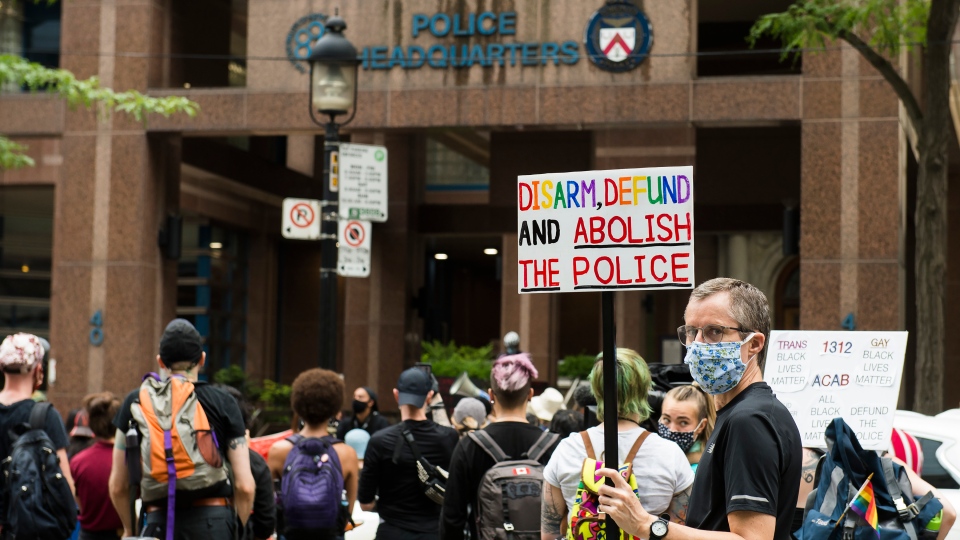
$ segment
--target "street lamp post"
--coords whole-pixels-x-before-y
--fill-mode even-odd
[[[323,198],[321,203],[320,338],[320,367],[331,370],[336,369],[337,329],[337,266],[338,238],[339,128],[352,120],[356,111],[358,64],[357,49],[342,35],[347,26],[343,19],[336,15],[326,21],[324,34],[313,46],[308,60],[310,65],[310,112],[312,121],[324,128]],[[349,114],[346,120],[338,123],[337,117]]]

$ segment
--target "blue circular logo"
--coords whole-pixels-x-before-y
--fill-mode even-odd
[[[305,16],[296,21],[291,28],[286,38],[286,49],[287,57],[297,70],[305,74],[309,69],[304,65],[312,51],[312,45],[324,34],[327,15],[317,13]]]
[[[585,49],[590,60],[601,69],[612,72],[624,72],[634,69],[646,59],[652,45],[652,31],[649,21],[645,15],[636,5],[624,0],[609,0],[606,4],[593,14],[587,25],[585,33]]]

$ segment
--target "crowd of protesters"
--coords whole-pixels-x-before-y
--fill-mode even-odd
[[[49,343],[28,333],[8,336],[0,346],[4,386],[0,394],[0,435],[5,480],[0,488],[0,539],[33,538],[105,540],[136,536],[167,539],[340,539],[373,518],[377,539],[450,540],[511,537],[596,538],[607,515],[628,535],[638,538],[729,540],[787,540],[801,522],[820,452],[802,448],[795,422],[762,378],[770,326],[769,306],[762,292],[743,281],[719,278],[700,285],[692,292],[679,333],[693,381],[667,390],[656,413],[650,405],[651,371],[638,352],[617,349],[615,405],[604,394],[604,364],[598,358],[585,384],[573,386],[568,398],[552,387],[535,396],[536,367],[511,336],[509,352],[493,362],[488,391],[460,399],[447,417],[436,380],[425,365],[402,371],[390,396],[399,409],[399,423],[390,424],[372,387],[355,388],[349,413],[340,412],[347,395],[342,376],[320,368],[301,372],[292,383],[291,408],[300,425],[273,443],[264,457],[250,447],[251,407],[238,390],[200,380],[206,357],[199,332],[186,320],[176,319],[164,329],[156,360],[158,371],[124,397],[104,392],[89,395],[63,420],[53,407],[37,407],[34,392],[41,386]],[[957,516],[950,503],[921,478],[922,450],[908,434],[894,431],[893,453],[905,459],[913,493],[942,502],[935,537],[944,539]],[[617,457],[604,455],[604,430],[617,429]],[[616,406],[616,426],[604,426],[604,410]],[[34,462],[41,472],[28,481],[22,471]],[[34,519],[25,519],[17,506],[25,505]],[[33,488],[46,496],[30,497]]]

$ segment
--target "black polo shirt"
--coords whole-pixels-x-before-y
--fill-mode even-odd
[[[758,382],[749,386],[718,412],[716,426],[701,457],[689,502],[687,525],[701,530],[718,531],[730,531],[727,514],[737,511],[749,511],[776,516],[775,540],[787,540],[791,538],[791,527],[801,473],[802,451],[799,432],[789,411],[776,398],[766,382]]]

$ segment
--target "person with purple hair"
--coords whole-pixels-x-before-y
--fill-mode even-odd
[[[480,432],[486,433],[511,459],[520,459],[543,436],[554,436],[555,440],[539,460],[543,465],[548,462],[559,441],[555,434],[545,433],[538,427],[529,424],[526,419],[526,408],[533,395],[531,383],[539,374],[526,353],[502,356],[494,362],[491,373],[489,394],[492,398],[495,420]],[[471,437],[463,437],[452,454],[440,524],[440,537],[444,540],[460,540],[465,537],[466,527],[470,526],[471,538],[480,538],[476,529],[476,515],[469,515],[468,508],[477,509],[477,488],[483,475],[496,463]]]

